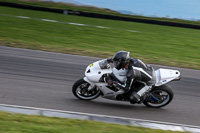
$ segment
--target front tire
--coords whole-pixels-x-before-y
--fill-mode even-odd
[[[148,107],[158,108],[163,107],[169,104],[172,100],[174,96],[174,94],[171,87],[168,85],[161,85],[163,86],[154,87],[150,92],[150,96],[142,103]]]
[[[91,85],[87,82],[82,78],[83,79],[80,79],[74,83],[73,88],[72,86],[72,91],[74,95],[75,96],[80,99],[83,100],[91,100],[96,98],[100,96],[101,92],[97,87],[93,88],[92,89],[88,91],[88,87]]]

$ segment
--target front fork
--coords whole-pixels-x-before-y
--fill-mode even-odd
[[[92,82],[86,77],[82,78],[91,85],[88,87],[88,91],[89,91],[95,88],[95,84]]]

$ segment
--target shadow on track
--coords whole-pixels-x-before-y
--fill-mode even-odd
[[[69,100],[73,103],[74,103],[78,106],[85,106],[85,108],[98,109],[98,108],[117,110],[129,110],[142,111],[146,110],[153,111],[165,111],[168,109],[162,108],[151,108],[144,106],[146,105],[140,104],[131,104],[128,102],[120,101],[116,101],[100,99],[101,98],[94,100],[90,101],[75,99],[75,98],[73,99],[68,99],[68,103],[69,101]]]

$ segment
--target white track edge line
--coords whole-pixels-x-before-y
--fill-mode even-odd
[[[176,126],[180,126],[194,128],[199,128],[200,130],[200,126],[190,125],[183,124],[173,123],[166,122],[156,121],[148,120],[140,119],[130,118],[122,117],[114,116],[102,115],[98,114],[86,113],[79,112],[67,111],[61,110],[47,109],[43,108],[31,107],[24,106],[14,105],[4,104],[0,104],[0,106],[11,107],[17,108],[28,109],[34,110],[49,111],[63,113],[75,114],[79,115],[94,116],[100,117],[113,118],[127,120],[138,121],[142,122],[146,122],[160,124],[172,125]]]

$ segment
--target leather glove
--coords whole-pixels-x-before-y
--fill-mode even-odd
[[[113,63],[113,59],[111,58],[107,58],[107,62],[109,63]]]
[[[112,87],[118,87],[118,82],[114,81],[113,82],[113,78],[112,80],[110,76],[106,76],[108,77],[105,77],[105,80],[110,87],[114,86]]]
[[[118,86],[118,82],[114,81],[112,82],[112,86],[113,86],[117,88]]]
[[[113,85],[113,80],[109,79],[108,78],[107,83],[111,88]]]
[[[108,80],[107,82],[110,87],[114,87],[117,88],[118,86],[118,82],[112,80]]]

